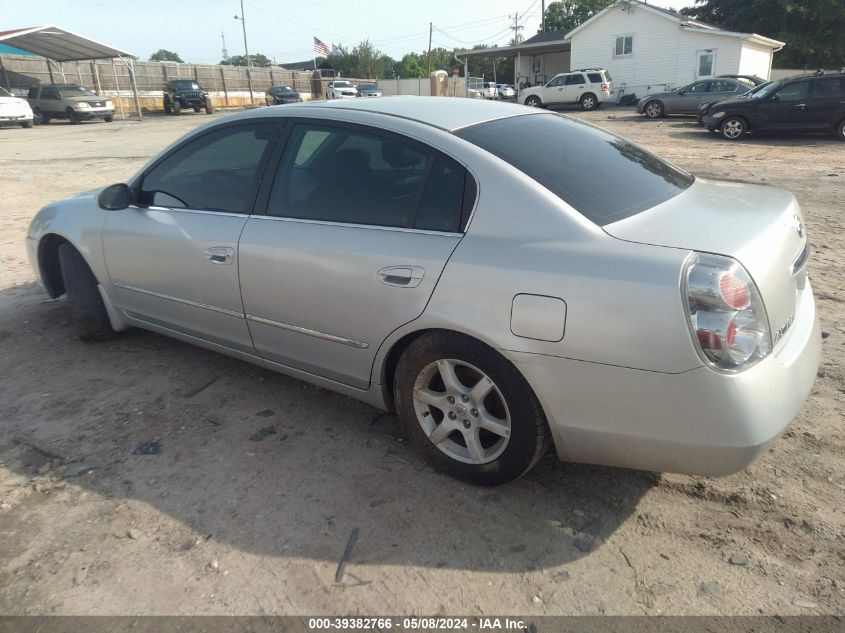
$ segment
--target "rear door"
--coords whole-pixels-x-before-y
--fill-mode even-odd
[[[359,388],[367,388],[375,354],[390,332],[421,315],[446,263],[459,242],[474,195],[474,181],[460,165],[432,149],[370,127],[303,121],[291,122],[288,139],[271,188],[267,191],[266,214],[249,218],[239,244],[241,289],[248,322],[257,353],[267,360]]]
[[[805,118],[807,126],[816,129],[833,129],[841,119],[845,110],[845,76],[837,76],[819,77],[812,81],[812,93],[805,110]]]
[[[585,75],[581,73],[575,73],[567,76],[564,101],[568,103],[577,103],[585,92],[587,88],[587,83]]]

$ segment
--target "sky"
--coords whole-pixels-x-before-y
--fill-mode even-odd
[[[243,0],[250,54],[261,53],[278,63],[308,60],[313,56],[313,36],[329,44],[352,46],[367,38],[381,51],[397,59],[407,52],[424,50],[428,47],[429,21],[434,24],[432,45],[451,49],[483,43],[505,45],[512,36],[513,15],[517,15],[525,39],[536,33],[540,25],[541,0]],[[242,55],[244,51],[242,23],[233,16],[242,14],[240,0],[138,0],[118,3],[108,0],[0,0],[0,31],[49,24],[56,25],[147,59],[155,51],[161,48],[177,52],[183,60],[196,63],[217,63],[222,58],[223,32],[229,55]],[[693,4],[693,0],[649,0],[652,5],[676,9]]]

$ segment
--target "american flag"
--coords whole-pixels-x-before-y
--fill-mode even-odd
[[[330,54],[330,50],[327,44],[318,39],[319,38],[314,37],[314,52],[320,55],[327,56]]]

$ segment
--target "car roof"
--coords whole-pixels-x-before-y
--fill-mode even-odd
[[[332,100],[307,103],[297,107],[361,111],[365,111],[408,119],[449,131],[455,130],[477,124],[518,115],[537,115],[546,111],[508,103],[466,98],[403,96],[390,96],[376,100]]]

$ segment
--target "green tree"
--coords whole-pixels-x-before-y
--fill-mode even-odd
[[[545,12],[545,31],[557,31],[568,32],[584,22],[591,17],[613,3],[616,0],[560,0],[549,5]]]
[[[180,56],[175,52],[170,51],[165,49],[160,49],[153,53],[150,57],[150,61],[168,61],[175,62],[184,63]]]
[[[269,67],[271,64],[271,60],[262,54],[250,54],[250,65],[253,67]],[[220,65],[247,66],[245,55],[236,55],[220,61]]]
[[[695,5],[681,10],[684,15],[715,24],[734,31],[755,33],[786,42],[786,47],[775,55],[774,62],[777,67],[838,67],[845,65],[845,3],[841,0],[695,0]]]

